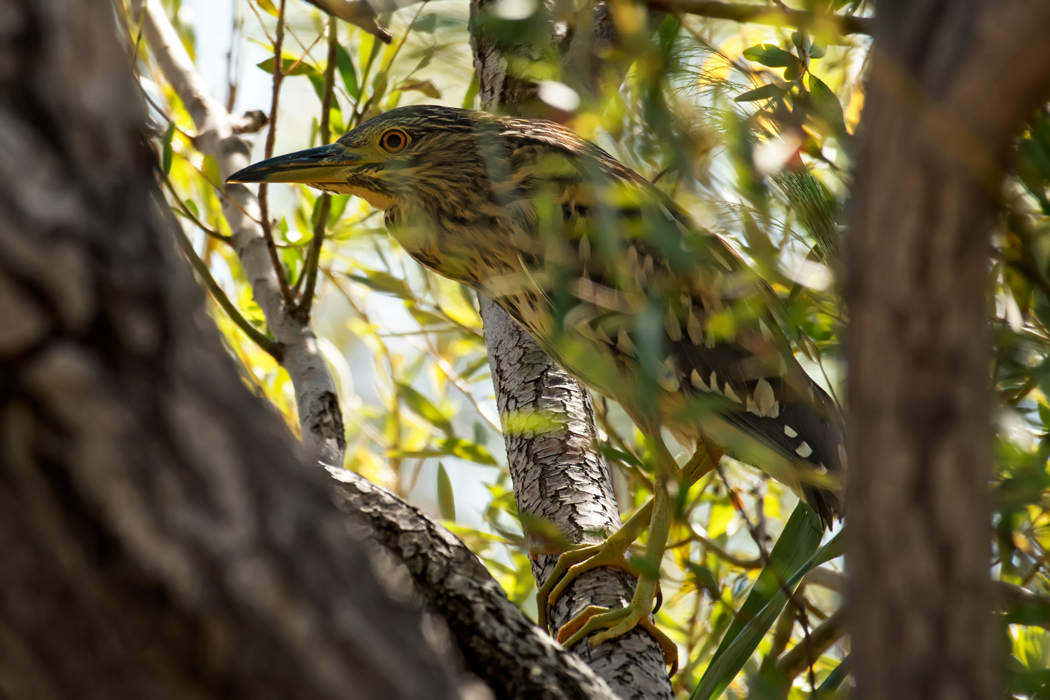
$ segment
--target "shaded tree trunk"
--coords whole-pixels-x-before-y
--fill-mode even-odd
[[[422,515],[373,486],[346,477],[335,493],[322,471],[305,467],[306,456],[279,416],[246,389],[173,245],[171,217],[154,187],[153,157],[143,140],[144,110],[107,0],[0,0],[0,390],[0,696],[7,700],[127,698],[485,698],[491,694],[463,671],[457,649],[502,698],[612,698],[611,690],[584,665],[538,633],[461,543]],[[418,603],[449,623],[424,615]]]
[[[849,593],[858,699],[994,698],[999,696],[997,633],[989,575],[990,512],[988,504],[990,415],[987,279],[990,234],[1012,135],[1050,85],[1049,4],[1044,2],[938,2],[934,0],[884,0],[878,4],[875,45],[851,215],[848,293],[851,323],[848,334],[850,373]]]
[[[106,0],[38,3],[32,0],[4,0],[0,5],[0,313],[0,654],[0,694],[7,698],[459,698],[461,673],[454,657],[424,633],[422,615],[375,577],[365,546],[349,532],[320,473],[308,471],[282,420],[247,392],[203,307],[200,291],[180,263],[153,197],[152,157],[142,139],[145,112],[115,32],[113,8]]]

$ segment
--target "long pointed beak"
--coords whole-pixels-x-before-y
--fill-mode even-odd
[[[300,183],[318,186],[345,184],[345,179],[338,178],[344,169],[362,162],[361,156],[349,151],[337,142],[331,144],[276,157],[256,163],[233,174],[225,182],[230,183],[247,183],[280,182]]]

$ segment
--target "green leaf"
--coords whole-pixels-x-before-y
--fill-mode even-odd
[[[172,142],[175,131],[175,123],[172,122],[164,134],[162,150],[162,159],[161,168],[164,175],[169,175],[172,159]]]
[[[700,682],[691,696],[691,700],[711,700],[721,695],[751,657],[761,640],[779,615],[788,600],[785,589],[793,592],[802,578],[810,569],[837,555],[840,536],[836,537],[818,552],[823,533],[819,518],[809,506],[800,502],[792,514],[769,555],[767,564],[760,573],[752,589],[723,638]]]
[[[774,45],[770,44],[761,44],[749,48],[743,51],[743,56],[750,60],[769,67],[786,67],[799,64],[800,60],[797,56]]]
[[[717,582],[709,568],[691,561],[689,561],[686,566],[696,579],[696,585],[698,589],[707,590],[712,600],[719,600],[721,596],[721,592]]]
[[[425,396],[408,384],[401,382],[397,382],[398,393],[412,411],[449,436],[453,436],[454,431],[449,417]]]
[[[451,521],[455,521],[456,519],[454,494],[450,479],[443,463],[439,461],[438,465],[437,482],[437,490],[439,510],[443,519]]]
[[[785,68],[783,75],[784,79],[790,81],[796,80],[802,74],[802,64],[799,62]]]
[[[217,162],[214,156],[210,155],[204,155],[202,166],[202,171],[207,180],[213,185],[221,188],[222,180]]]
[[[321,75],[321,73],[316,67],[304,60],[300,61],[294,58],[282,56],[282,74],[286,76],[305,75]],[[261,69],[268,73],[272,74],[274,70],[274,58],[271,57],[256,65]]]
[[[337,68],[348,94],[356,100],[360,98],[360,89],[358,82],[356,70],[351,57],[340,44],[337,48]]]
[[[443,453],[461,458],[465,460],[480,464],[496,466],[498,463],[488,450],[482,446],[462,439],[450,438],[445,440],[441,441],[440,446]]]
[[[845,131],[843,111],[840,103],[834,92],[822,81],[811,73],[808,77],[808,86],[814,108],[819,116],[825,120],[838,134]]]
[[[786,87],[775,83],[771,83],[743,93],[733,98],[735,102],[746,102],[769,99],[782,96],[786,92]]]
[[[382,271],[363,269],[364,275],[348,273],[349,278],[382,293],[390,294],[402,298],[411,298],[412,294],[406,282],[401,279]]]

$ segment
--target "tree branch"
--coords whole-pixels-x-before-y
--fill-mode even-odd
[[[315,205],[317,209],[314,236],[306,257],[305,270],[301,273],[300,282],[305,279],[301,300],[293,313],[300,322],[309,321],[312,305],[315,297],[318,271],[331,203],[331,195],[322,192]],[[334,88],[334,75],[337,64],[338,36],[337,23],[331,16],[328,24],[327,61],[324,76],[319,133],[320,145],[326,145],[331,141],[330,124],[330,113]]]
[[[816,662],[827,649],[846,633],[846,612],[844,606],[840,608],[814,628],[807,636],[780,657],[777,663],[777,668],[783,676],[785,683],[789,686],[793,679]]]
[[[649,0],[648,4],[654,8],[666,11],[676,11],[716,19],[721,19],[744,23],[750,23],[811,29],[827,29],[839,34],[862,34],[871,35],[874,30],[875,18],[833,14],[819,14],[806,11],[785,9],[754,4],[723,2],[715,0]]]
[[[566,652],[534,624],[514,605],[478,559],[461,541],[420,511],[358,475],[344,470],[332,470],[332,475],[339,483],[336,488],[339,504],[350,520],[367,529],[368,536],[391,552],[397,560],[405,565],[428,610],[444,619],[469,669],[485,681],[499,698],[585,698],[611,700],[617,698],[608,685],[574,654]]]
[[[304,443],[326,464],[342,466],[345,449],[345,438],[341,413],[334,382],[324,362],[311,327],[293,317],[290,308],[285,305],[277,272],[272,263],[261,226],[257,223],[259,211],[258,199],[245,185],[226,185],[223,212],[232,232],[232,242],[270,330],[284,357],[283,365],[293,383]],[[249,164],[250,148],[246,140],[234,132],[235,120],[208,92],[160,3],[132,0],[133,14],[142,18],[143,31],[159,67],[190,113],[197,127],[196,148],[215,157],[223,178]]]

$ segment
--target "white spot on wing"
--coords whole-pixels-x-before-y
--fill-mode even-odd
[[[679,342],[682,338],[681,326],[674,312],[671,308],[668,308],[664,319],[664,325],[668,336],[672,342]]]
[[[784,425],[783,429],[786,436],[790,438],[794,438],[798,436],[798,433],[791,427],[787,425]]]
[[[702,344],[703,338],[702,327],[695,311],[690,310],[687,322],[687,332],[690,339],[693,344],[698,345]]]
[[[777,404],[773,389],[769,382],[764,378],[759,380],[754,391],[754,398],[758,409],[759,415],[768,416]]]
[[[737,395],[730,384],[726,381],[725,388],[725,396],[731,400],[737,403],[742,403],[741,399]]]
[[[696,369],[693,368],[690,379],[692,386],[703,392],[710,392],[710,388],[702,378]]]
[[[797,447],[795,451],[800,457],[807,458],[812,455],[813,451],[811,447],[804,441]]]

